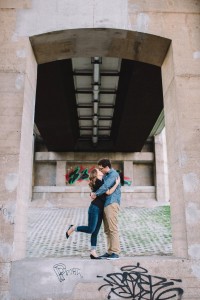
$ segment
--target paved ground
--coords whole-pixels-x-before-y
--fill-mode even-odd
[[[71,256],[84,257],[88,257],[90,246],[90,235],[83,233],[74,233],[67,241],[65,234],[66,229],[70,224],[85,225],[87,221],[87,209],[83,208],[69,208],[65,209],[57,208],[30,208],[29,213],[27,247],[27,257],[67,257]],[[134,208],[136,207],[121,208],[119,220],[121,250],[121,256],[146,255],[172,255],[171,231],[170,222],[170,206],[163,206],[154,208]],[[97,250],[99,254],[103,254],[106,250],[103,229],[101,229],[98,240],[98,246]]]

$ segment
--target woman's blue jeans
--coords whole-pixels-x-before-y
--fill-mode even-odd
[[[97,242],[97,236],[99,232],[102,223],[103,215],[103,211],[100,211],[100,210],[96,205],[90,204],[88,211],[88,226],[78,226],[76,229],[76,231],[80,232],[84,232],[90,234],[91,234],[91,246],[94,248],[96,248]]]

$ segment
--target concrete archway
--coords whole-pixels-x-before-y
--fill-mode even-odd
[[[172,72],[173,66],[172,61],[173,59],[171,49],[169,50],[171,41],[166,38],[154,35],[126,30],[103,28],[96,28],[86,29],[82,29],[74,29],[58,31],[32,36],[30,38],[32,47],[37,63],[39,64],[75,57],[86,56],[90,57],[95,56],[119,57],[146,63],[158,66],[162,68],[163,76],[163,83],[164,93],[168,86],[169,77],[165,77],[165,72],[169,73],[169,63]],[[172,212],[172,220],[174,253],[181,251],[182,255],[184,255],[186,247],[186,236],[178,230],[177,232],[177,208],[179,211],[179,215],[184,215],[184,208],[179,209],[179,204],[176,201],[175,209],[173,210],[173,200],[172,203],[172,210],[175,214],[174,218]],[[173,222],[175,222],[175,226],[173,228]],[[180,241],[181,240],[182,245],[180,248]],[[184,227],[182,223],[180,227]],[[178,173],[175,174],[179,177]],[[169,156],[171,153],[169,150]],[[181,233],[181,239],[179,236]],[[168,115],[167,110],[166,113]]]
[[[81,29],[73,29],[51,32],[33,36],[30,37],[31,44],[38,64],[41,64],[58,60],[76,57],[90,57],[98,55],[104,57],[118,57],[150,64],[161,67],[163,75],[163,93],[168,89],[171,78],[170,78],[164,74],[171,72],[173,75],[173,58],[170,46],[171,40],[160,36],[127,30],[106,28],[83,28]],[[177,224],[177,210],[179,211],[178,214],[184,216],[185,212],[183,207],[180,208],[178,202],[171,201],[172,209],[173,248],[174,253],[178,254],[181,250],[183,257],[186,250],[186,238],[185,233],[178,229],[179,224]],[[166,115],[169,116],[170,106],[165,105],[165,111]],[[169,123],[169,125],[166,118],[166,125],[167,129],[171,127]],[[168,149],[169,155],[171,157],[171,149]],[[180,174],[176,173],[177,179]],[[183,222],[180,226],[183,228]],[[173,192],[171,188],[171,196]],[[180,248],[180,242],[182,245]]]
[[[85,121],[78,116],[83,116],[83,111],[77,100],[82,94],[77,94],[73,87],[73,82],[77,82],[81,85],[81,76],[75,77],[75,73],[72,69],[71,64],[78,58],[88,58],[96,56],[103,57],[103,62],[115,57],[120,60],[121,68],[118,75],[114,78],[119,82],[113,92],[113,108],[114,112],[110,111],[110,120],[103,121],[103,111],[106,109],[102,107],[101,114],[99,115],[101,126],[110,123],[111,133],[100,137],[101,129],[98,133],[99,142],[95,146],[95,151],[102,152],[106,151],[110,152],[114,151],[135,152],[140,151],[153,127],[163,108],[163,103],[161,73],[161,66],[170,44],[170,40],[152,35],[125,30],[104,28],[88,29],[73,29],[53,32],[36,36],[30,38],[37,61],[39,65],[38,70],[38,78],[35,121],[41,134],[45,137],[45,141],[49,151],[93,151],[94,149],[88,134],[82,138],[81,129],[84,121],[86,122],[89,128],[91,120]],[[45,107],[48,106],[55,114],[53,119],[49,119]],[[89,117],[90,113],[90,109],[85,107],[84,115]],[[104,77],[103,82],[111,82],[109,76]],[[106,94],[106,89],[103,88],[104,97],[110,98]],[[68,133],[68,127],[73,128],[73,133]],[[59,114],[55,112],[55,105],[60,110]],[[49,88],[44,85],[51,87],[56,86],[51,92]],[[82,78],[85,78],[89,81],[91,77],[86,76]],[[59,97],[59,106],[55,101]],[[90,100],[90,94],[86,94]],[[64,84],[66,78],[68,83]],[[87,87],[90,92],[90,85]],[[53,125],[53,121],[58,126]],[[150,52],[148,49],[154,49]],[[62,73],[59,72],[62,67]],[[65,123],[67,118],[68,124]]]
[[[30,39],[38,64],[75,57],[91,57],[95,55],[104,57],[116,57],[138,61],[158,66],[162,66],[171,41],[166,38],[149,34],[127,30],[106,28],[84,28],[82,29],[74,29],[52,32],[30,37]]]

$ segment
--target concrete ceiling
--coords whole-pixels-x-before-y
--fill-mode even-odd
[[[141,151],[163,109],[161,68],[171,41],[168,39],[148,34],[117,29],[95,28],[89,29],[74,29],[48,33],[31,37],[30,39],[38,65],[38,71],[36,100],[35,123],[44,142],[49,151],[113,151],[130,152]]]
[[[38,75],[36,101],[35,123],[49,151],[110,151],[133,152],[141,150],[162,110],[163,106],[161,72],[160,67],[135,61],[116,58],[96,57],[91,58],[78,58],[68,59],[42,64],[38,66]],[[95,82],[95,60],[99,67],[98,82]]]

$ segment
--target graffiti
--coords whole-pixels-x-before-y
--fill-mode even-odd
[[[75,168],[70,171],[70,172],[65,175],[66,181],[69,184],[73,184],[77,181],[88,180],[89,176],[89,173],[92,172],[90,171],[96,167],[93,167],[88,170],[88,168],[84,168],[83,166],[80,167],[76,166]]]
[[[8,210],[7,208],[2,205],[0,208],[0,214],[1,214],[6,217],[6,218],[10,223],[12,226],[14,223],[14,218]]]
[[[66,276],[66,278],[68,277],[75,276],[81,278],[83,277],[80,272],[80,269],[78,268],[72,268],[67,270],[66,267],[63,263],[59,263],[53,266],[54,271],[56,274],[60,282],[64,281]]]
[[[120,269],[123,272],[107,274],[106,278],[104,278],[105,284],[98,288],[99,292],[103,287],[109,287],[110,289],[106,299],[111,299],[112,294],[116,295],[122,298],[127,298],[137,300],[162,300],[173,299],[180,300],[182,299],[183,291],[180,287],[176,287],[177,282],[182,282],[178,279],[173,279],[167,280],[166,278],[155,276],[149,275],[147,270],[141,266],[138,262],[136,266],[133,265],[125,266]],[[103,276],[96,276],[99,277]]]
[[[124,185],[126,185],[131,186],[131,182],[132,183],[129,177],[124,176]]]
[[[70,184],[74,184],[83,180],[88,180],[89,178],[89,173],[96,167],[94,166],[89,169],[82,166],[77,166],[73,169],[72,169],[65,175],[66,183]],[[126,185],[130,186],[131,184],[132,183],[130,178],[126,176],[124,176],[122,171],[121,170],[117,170],[117,171],[119,174],[121,181],[121,186]]]
[[[120,170],[115,170],[119,173],[120,179],[120,181],[122,186],[126,185],[131,186],[132,182],[130,178],[126,176],[124,176],[123,172]]]

